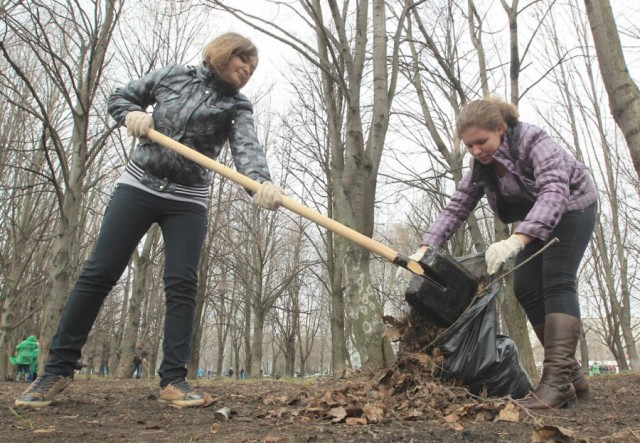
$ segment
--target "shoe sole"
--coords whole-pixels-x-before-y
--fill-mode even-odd
[[[172,405],[184,407],[198,407],[202,406],[206,403],[205,399],[189,400],[168,400],[158,399],[158,402],[162,404]]]
[[[52,399],[51,401],[42,401],[38,402],[34,401],[25,401],[15,400],[15,405],[19,407],[24,406],[38,409],[47,407],[48,406],[52,403]]]

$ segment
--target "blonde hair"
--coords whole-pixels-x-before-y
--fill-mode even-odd
[[[202,56],[205,67],[218,75],[226,68],[231,58],[234,56],[258,57],[258,52],[257,48],[248,38],[236,33],[231,32],[220,35],[205,45],[202,52]]]
[[[504,101],[497,97],[490,97],[483,99],[469,102],[462,107],[459,113],[456,124],[456,137],[460,140],[461,134],[471,127],[482,129],[489,131],[494,131],[502,126],[513,125],[518,121],[519,117],[518,109],[513,105]]]

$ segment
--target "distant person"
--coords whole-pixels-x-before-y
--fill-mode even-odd
[[[229,368],[228,372],[228,376],[231,377],[233,377],[234,373],[233,369],[231,368]]]
[[[161,227],[164,244],[164,279],[166,300],[162,362],[159,369],[160,381],[159,402],[186,407],[201,406],[206,402],[203,394],[192,387],[186,380],[195,311],[199,261],[207,230],[207,218],[212,175],[210,171],[145,137],[151,127],[211,158],[217,158],[224,146],[228,143],[237,171],[260,183],[253,203],[270,210],[276,210],[282,202],[282,189],[272,183],[265,156],[256,134],[252,104],[240,91],[252,77],[258,63],[258,50],[251,41],[237,33],[225,33],[204,46],[202,54],[203,62],[198,66],[170,65],[154,71],[115,90],[108,98],[108,111],[116,122],[127,127],[129,136],[138,137],[138,143],[123,171],[105,213],[94,250],[70,294],[56,333],[50,344],[50,355],[42,375],[14,402],[18,406],[45,407],[69,384],[73,369],[105,299],[124,271],[140,240],[155,223]],[[145,112],[153,105],[153,115]]]
[[[240,378],[244,380],[245,378],[245,370],[243,367],[240,372]]]
[[[420,259],[429,246],[439,247],[449,240],[475,209],[482,197],[486,195],[490,207],[504,223],[519,222],[510,238],[490,244],[485,254],[488,275],[497,275],[504,263],[515,257],[516,270],[513,279],[513,291],[544,348],[543,374],[537,388],[518,404],[529,409],[561,408],[573,403],[578,395],[584,399],[589,397],[589,386],[575,357],[580,327],[580,310],[576,289],[577,271],[594,230],[597,201],[597,191],[587,167],[575,159],[541,128],[519,120],[517,107],[496,98],[469,101],[459,111],[455,134],[463,142],[472,158],[470,168],[459,183],[448,204],[430,226],[424,236],[419,250],[411,257]],[[552,239],[558,237],[559,243],[534,256]]]
[[[39,353],[38,340],[34,335],[30,335],[18,344],[15,349],[16,350],[15,355],[10,357],[10,363],[15,366],[17,371],[15,382],[30,382],[37,369],[37,361]]]
[[[134,369],[134,377],[139,380],[142,376],[142,375],[146,362],[147,352],[141,342],[137,342],[134,351],[133,361]]]

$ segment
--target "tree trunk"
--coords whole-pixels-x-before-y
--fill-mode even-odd
[[[73,277],[70,272],[72,268],[72,257],[78,243],[78,237],[79,233],[77,223],[80,215],[81,207],[82,186],[84,170],[75,169],[76,179],[71,181],[69,186],[64,193],[60,220],[58,227],[58,234],[52,246],[50,273],[51,286],[49,291],[50,296],[46,298],[43,310],[42,325],[40,332],[40,345],[42,350],[47,350],[57,328],[71,285]],[[48,357],[48,352],[41,352],[38,361],[38,367],[43,368]],[[87,158],[77,158],[73,165],[84,164]]]
[[[227,299],[228,295],[227,290],[227,272],[225,267],[221,276],[220,299],[215,309],[218,313],[218,326],[216,329],[217,351],[216,366],[216,374],[218,377],[223,375],[224,353],[227,339],[231,324],[231,307],[227,308]],[[230,294],[235,294],[236,290],[236,281],[234,278],[233,288]],[[227,313],[227,309],[229,309],[229,313]]]
[[[190,345],[191,349],[191,354],[188,363],[188,377],[192,379],[196,379],[198,374],[198,370],[200,366],[200,351],[203,329],[203,316],[207,287],[207,279],[210,260],[210,255],[211,241],[208,241],[202,253],[200,260],[200,264],[198,274],[199,276],[197,289],[195,313]]]
[[[249,377],[259,373],[260,367],[262,363],[262,349],[264,326],[265,319],[264,316],[265,312],[261,309],[254,310],[253,323],[253,344],[250,351],[245,353],[249,357],[245,364],[246,377]]]
[[[253,350],[251,344],[251,329],[252,319],[251,296],[250,292],[253,288],[251,289],[246,289],[245,310],[244,324],[243,335],[245,350],[245,356],[244,367],[248,370],[250,370],[250,365],[252,358],[252,354]],[[238,376],[239,372],[238,364],[240,364],[239,355],[239,349],[236,352],[236,357],[235,361],[236,365],[236,377]]]
[[[125,328],[120,348],[120,358],[117,367],[113,369],[113,375],[117,378],[131,378],[133,374],[133,354],[136,344],[139,340],[141,309],[144,298],[149,292],[149,282],[152,277],[153,255],[156,245],[160,238],[160,229],[158,225],[153,225],[146,237],[144,245],[140,255],[134,258],[132,268],[134,273],[133,286],[129,303],[129,309],[126,318]]]
[[[611,114],[625,137],[636,172],[640,177],[640,131],[638,131],[638,123],[640,119],[640,91],[629,73],[624,56],[610,1],[606,0],[585,0],[587,15],[589,20],[602,77],[609,99]]]
[[[337,254],[335,253],[337,237],[328,232],[327,237],[328,250],[327,254],[328,258],[327,263],[328,271],[330,282],[330,315],[331,345],[331,365],[333,373],[340,373],[346,368],[347,354],[347,350],[345,332],[345,321],[344,290],[342,284],[342,278],[341,267],[336,264]]]
[[[538,374],[534,358],[527,326],[528,321],[525,312],[518,302],[513,291],[513,275],[509,275],[503,291],[504,298],[500,302],[500,308],[501,316],[506,326],[509,336],[517,345],[519,358],[522,365],[525,370],[532,379],[536,379]],[[508,323],[505,319],[511,319]]]

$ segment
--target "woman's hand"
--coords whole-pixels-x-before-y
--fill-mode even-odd
[[[506,261],[512,258],[524,248],[525,244],[520,235],[514,234],[507,239],[492,244],[485,253],[485,258],[487,265],[487,271],[490,276],[496,273]]]
[[[129,136],[138,137],[143,137],[147,135],[148,130],[154,127],[154,123],[152,117],[145,112],[139,111],[132,111],[127,113],[125,119],[125,126],[127,127]]]
[[[282,202],[282,195],[284,195],[284,190],[279,186],[273,184],[272,182],[267,181],[260,184],[260,187],[253,198],[255,204],[269,210],[275,210],[279,208]]]

